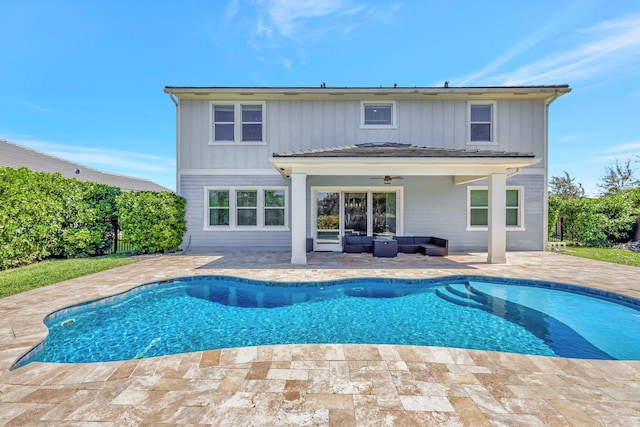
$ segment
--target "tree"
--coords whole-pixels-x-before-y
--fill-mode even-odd
[[[631,165],[631,159],[627,160],[626,164],[622,165],[619,162],[617,158],[611,165],[607,166],[605,175],[601,179],[602,183],[597,185],[602,189],[601,194],[602,196],[618,194],[626,190],[632,189],[640,184],[640,182],[635,179]]]
[[[564,200],[579,198],[583,198],[585,196],[585,192],[581,183],[574,183],[575,178],[571,178],[568,172],[564,171],[564,176],[553,176],[549,183],[550,193],[558,196]]]

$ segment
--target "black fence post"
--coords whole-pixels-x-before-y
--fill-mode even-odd
[[[118,228],[116,225],[114,228],[114,241],[113,252],[114,254],[118,252]]]

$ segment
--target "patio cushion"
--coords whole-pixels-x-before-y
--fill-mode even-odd
[[[414,239],[414,237],[408,236],[399,236],[401,237],[396,237],[396,239],[398,243],[399,246],[407,245],[411,245],[415,244]]]

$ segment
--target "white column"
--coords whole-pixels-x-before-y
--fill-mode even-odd
[[[488,255],[487,262],[493,264],[506,264],[506,173],[501,174],[491,174],[488,178],[489,183],[488,190],[489,205],[488,218]]]
[[[306,173],[291,173],[291,264],[299,264],[303,265],[307,264],[306,249],[306,177]]]

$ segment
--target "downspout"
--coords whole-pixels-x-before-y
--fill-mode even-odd
[[[543,188],[544,192],[543,199],[543,241],[542,250],[544,251],[548,244],[549,231],[548,216],[548,166],[549,162],[548,135],[549,130],[548,127],[548,123],[549,107],[552,102],[560,96],[558,88],[556,89],[554,94],[545,100],[544,123],[544,157],[545,161],[544,170],[544,184]]]
[[[170,92],[168,94],[171,100],[176,107],[176,194],[180,196],[180,175],[179,170],[180,164],[180,125],[181,121],[180,116],[180,111],[181,111],[179,98],[175,96],[176,95]]]

